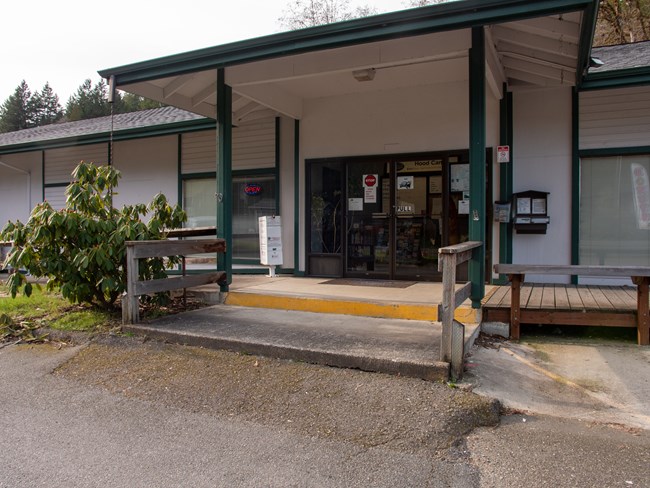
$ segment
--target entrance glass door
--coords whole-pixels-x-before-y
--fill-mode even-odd
[[[407,279],[430,280],[440,279],[437,269],[438,249],[442,244],[443,198],[443,160],[428,160],[414,162],[376,161],[347,164],[347,202],[346,223],[347,229],[346,276],[379,277],[389,279]]]
[[[364,276],[382,278],[391,278],[392,270],[390,231],[391,223],[390,217],[391,211],[391,180],[390,163],[373,161],[349,164],[347,175],[347,197],[346,228],[347,232],[346,276]]]
[[[395,268],[394,277],[405,279],[432,279],[438,276],[437,266],[438,256],[438,249],[441,245],[442,201],[442,177],[440,172],[429,171],[418,173],[412,172],[408,175],[410,167],[403,163],[398,163],[396,175],[395,230]],[[442,169],[441,163],[436,168]]]

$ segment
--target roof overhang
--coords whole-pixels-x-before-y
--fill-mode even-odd
[[[221,68],[226,68],[226,81],[233,89],[233,122],[249,119],[269,109],[299,119],[304,98],[385,88],[389,80],[397,87],[407,87],[411,80],[427,80],[431,83],[439,82],[439,72],[450,73],[448,81],[455,81],[453,73],[462,71],[466,79],[466,69],[458,70],[458,65],[466,66],[471,27],[486,27],[489,87],[499,96],[503,83],[513,87],[572,85],[579,84],[587,67],[599,0],[467,0],[440,4],[262,37],[99,71],[102,78],[113,78],[115,87],[210,117],[216,114],[216,71]],[[384,71],[369,84],[352,81],[352,72],[371,69]]]

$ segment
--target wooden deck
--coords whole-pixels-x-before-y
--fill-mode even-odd
[[[545,323],[571,325],[595,325],[596,319],[599,325],[625,327],[631,327],[635,322],[635,314],[637,307],[637,292],[635,287],[631,286],[564,285],[558,284],[526,283],[521,287],[521,299],[522,323]],[[510,285],[496,287],[483,301],[483,316],[486,321],[510,322],[510,310],[511,300]]]

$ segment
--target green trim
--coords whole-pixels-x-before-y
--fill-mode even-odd
[[[274,172],[276,184],[276,207],[275,209],[276,215],[281,215],[280,202],[281,189],[280,168],[280,117],[275,117],[275,159]]]
[[[177,139],[177,204],[183,207],[183,186],[182,163],[182,134],[178,134]]]
[[[267,176],[271,175],[272,176],[276,176],[276,172],[275,168],[262,168],[258,169],[233,170],[233,176]]]
[[[510,149],[510,162],[499,164],[500,182],[500,187],[499,200],[503,202],[511,202],[513,190],[513,172],[514,158],[513,135],[513,93],[507,91],[507,87],[504,83],[503,91],[504,95],[500,102],[500,141],[501,145],[509,145]],[[501,223],[499,226],[500,237],[499,242],[499,263],[512,264],[513,252],[513,230],[512,223]],[[502,284],[507,283],[507,277],[501,274],[495,283]]]
[[[580,125],[579,120],[579,94],[576,88],[572,92],[572,148],[571,193],[571,264],[575,265],[579,265],[579,243],[580,221],[580,168],[579,145],[580,138],[579,129]],[[577,284],[578,276],[571,276],[571,280],[572,284]]]
[[[576,85],[580,85],[588,69],[590,61],[591,49],[596,28],[597,16],[599,0],[595,0],[585,7],[582,22],[579,42],[578,45],[580,49],[578,55],[577,74]]]
[[[69,182],[60,182],[56,183],[44,183],[43,186],[45,188],[49,188],[66,187],[71,183]]]
[[[115,75],[115,85],[119,86],[188,73],[321,50],[436,32],[455,30],[542,16],[596,8],[597,0],[468,0],[460,2],[452,2],[394,12],[256,38],[193,51],[99,71],[100,76],[107,79]]]
[[[220,198],[217,198],[217,226],[218,232],[226,242],[226,252],[218,256],[218,269],[223,270],[227,273],[227,283],[221,286],[221,291],[227,292],[232,281],[232,246],[233,242],[232,223],[232,88],[225,83],[225,72],[222,68],[217,71],[217,121],[218,151],[216,181],[217,191]]]
[[[42,197],[41,202],[45,201],[45,151],[41,151],[41,175],[42,193]]]
[[[470,129],[469,133],[470,193],[469,241],[482,241],[483,245],[473,251],[469,266],[468,274],[472,285],[471,299],[473,308],[480,308],[481,301],[485,293],[486,241],[486,204],[485,200],[486,186],[486,107],[485,84],[485,35],[483,27],[473,27],[472,32],[472,46],[469,52],[469,83]]]
[[[184,180],[193,179],[203,179],[216,178],[217,174],[216,170],[215,172],[203,172],[191,173],[181,174],[181,178]]]
[[[636,155],[641,155],[650,154],[650,146],[635,146],[633,147],[601,148],[602,149],[589,149],[579,150],[578,153],[580,158],[593,157],[623,156]]]
[[[638,67],[632,68],[592,73],[585,75],[579,87],[580,91],[584,91],[628,87],[650,85],[650,67]]]
[[[295,119],[294,124],[294,276],[304,276],[304,272],[300,272],[299,259],[299,251],[300,241],[299,237],[300,227],[299,222],[300,224],[300,121]]]
[[[215,129],[215,121],[212,119],[201,119],[197,120],[168,124],[116,131],[113,136],[113,142],[161,136],[173,134]],[[90,134],[71,137],[60,138],[52,140],[6,145],[0,147],[0,154],[18,153],[41,150],[86,145],[110,142],[110,132],[102,132],[100,133]]]

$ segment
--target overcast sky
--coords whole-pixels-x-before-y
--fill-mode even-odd
[[[87,77],[95,82],[99,79],[98,70],[255,37],[280,32],[279,18],[290,0],[112,0],[104,2],[73,0],[62,0],[55,2],[40,0],[3,0],[0,6],[0,103],[4,102],[14,91],[21,80],[25,79],[32,91],[39,91],[47,81],[59,96],[62,107]],[[371,4],[381,12],[402,10],[407,0],[351,0],[352,5]]]

